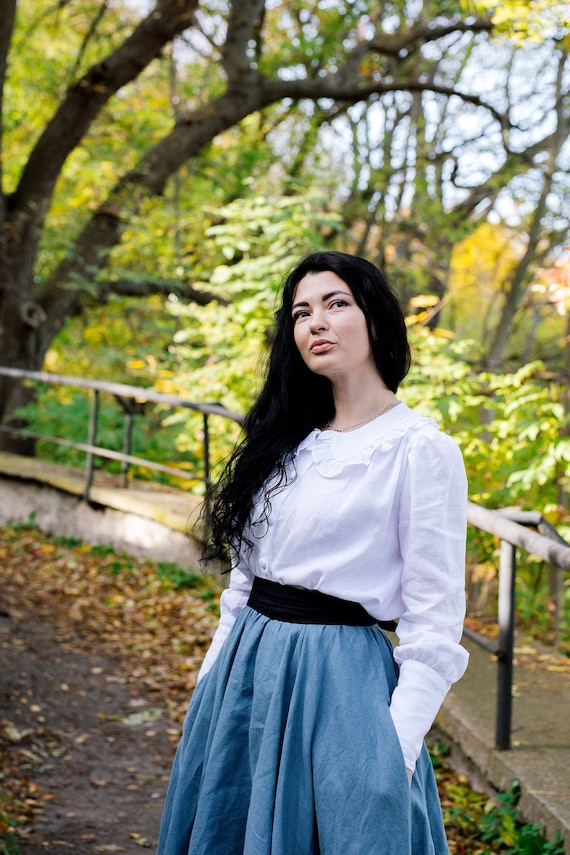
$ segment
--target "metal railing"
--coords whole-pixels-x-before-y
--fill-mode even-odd
[[[495,747],[500,750],[509,750],[511,745],[513,674],[515,623],[515,596],[517,547],[548,562],[558,579],[558,590],[562,588],[562,572],[570,570],[570,546],[538,512],[525,512],[513,509],[489,510],[469,501],[468,512],[468,522],[477,528],[500,537],[499,585],[498,596],[498,643],[494,644],[468,627],[464,631],[466,636],[488,651],[496,658],[498,662]],[[538,531],[529,530],[529,526],[537,527]],[[560,600],[556,606],[560,610]]]
[[[123,384],[77,378],[64,375],[0,367],[0,375],[52,385],[73,387],[87,390],[91,395],[91,402],[87,442],[80,442],[60,437],[46,435],[22,428],[9,425],[0,425],[0,431],[25,439],[38,440],[78,450],[85,453],[85,473],[83,497],[88,502],[94,477],[96,457],[120,461],[123,486],[128,486],[128,468],[134,465],[186,479],[190,477],[189,471],[131,454],[134,417],[144,415],[144,404],[151,403],[177,409],[188,409],[202,414],[202,474],[195,477],[207,486],[210,482],[211,463],[210,458],[210,416],[218,416],[243,425],[243,415],[233,412],[218,404],[212,404],[190,402],[175,396],[158,393],[152,390]],[[113,450],[97,444],[100,413],[99,408],[101,394],[111,395],[121,408],[124,418],[122,452]]]

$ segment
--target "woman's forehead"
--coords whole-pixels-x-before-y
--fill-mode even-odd
[[[293,292],[292,299],[294,304],[298,302],[303,302],[307,300],[323,299],[337,292],[352,294],[352,290],[346,282],[333,271],[317,271],[307,273],[297,284]]]

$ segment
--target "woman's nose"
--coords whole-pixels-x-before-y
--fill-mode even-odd
[[[312,332],[319,332],[326,329],[326,322],[324,317],[321,312],[316,312],[311,315],[310,323],[310,327]]]

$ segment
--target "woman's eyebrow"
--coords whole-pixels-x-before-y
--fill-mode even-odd
[[[345,292],[342,290],[334,290],[336,291],[329,292],[325,294],[321,297],[322,302],[325,302],[329,299],[339,294],[342,294],[346,296],[350,296],[349,292]],[[292,309],[303,306],[307,306],[309,305],[308,301],[301,301],[293,304]]]

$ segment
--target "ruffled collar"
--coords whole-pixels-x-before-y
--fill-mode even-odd
[[[369,464],[374,453],[380,448],[385,449],[397,442],[403,435],[429,425],[437,427],[437,423],[431,419],[414,413],[408,406],[401,402],[399,405],[366,425],[348,432],[314,429],[299,445],[296,452],[296,464],[299,469],[303,468],[303,458],[309,454],[320,473],[326,477],[336,476],[347,466],[354,465]]]

